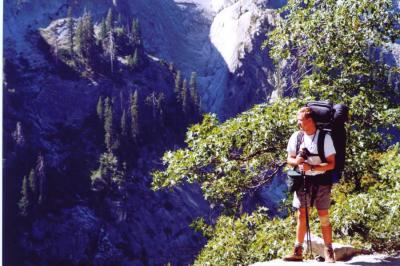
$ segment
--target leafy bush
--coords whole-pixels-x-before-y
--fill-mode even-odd
[[[350,109],[351,123],[348,128],[348,157],[345,173],[346,178],[355,184],[354,189],[359,190],[363,188],[363,179],[376,176],[374,152],[385,150],[390,144],[391,138],[390,134],[382,134],[383,130],[390,128],[394,125],[400,126],[400,110],[394,98],[400,97],[394,87],[393,77],[398,77],[399,68],[386,64],[383,60],[384,53],[390,52],[390,42],[400,38],[400,31],[396,26],[400,18],[400,14],[392,11],[392,0],[386,0],[371,1],[365,0],[329,1],[319,1],[313,0],[307,1],[289,0],[287,5],[283,7],[280,11],[283,18],[277,22],[277,27],[269,34],[265,44],[271,46],[270,54],[276,63],[285,60],[298,68],[290,74],[291,86],[299,89],[299,97],[309,97],[345,103]]]
[[[166,168],[153,173],[153,188],[175,187],[183,182],[199,183],[206,199],[224,210],[226,215],[221,216],[214,226],[206,226],[200,219],[196,224],[209,238],[208,243],[197,258],[196,265],[243,265],[280,256],[292,245],[295,231],[290,219],[270,219],[259,212],[242,215],[241,202],[245,195],[250,194],[268,181],[286,159],[286,147],[289,135],[297,129],[294,122],[296,110],[307,100],[316,99],[330,100],[336,103],[342,102],[350,107],[350,121],[347,127],[348,136],[345,181],[335,189],[331,220],[337,234],[356,243],[369,246],[376,250],[392,251],[400,248],[399,173],[399,145],[386,152],[392,141],[393,128],[400,129],[399,95],[393,85],[393,77],[398,77],[399,69],[384,63],[383,53],[390,50],[390,42],[400,38],[398,23],[400,14],[393,12],[391,0],[302,1],[289,0],[287,5],[279,11],[283,19],[278,21],[275,30],[270,33],[265,44],[271,46],[270,55],[277,63],[284,60],[295,70],[287,76],[291,90],[298,94],[298,100],[280,99],[270,105],[258,105],[246,112],[221,124],[214,115],[206,115],[202,123],[190,128],[186,136],[187,147],[164,154],[163,161]]]
[[[380,182],[377,182],[374,186],[370,187],[368,193],[363,193],[347,196],[338,194],[334,199],[338,200],[333,209],[332,216],[334,227],[339,235],[360,238],[370,247],[375,250],[384,251],[395,251],[400,249],[400,172],[400,162],[399,143],[391,149],[381,155],[380,161],[379,176]]]
[[[241,201],[245,195],[250,193],[269,180],[270,174],[278,170],[286,160],[286,152],[287,138],[295,129],[295,114],[300,105],[300,101],[284,99],[280,99],[271,105],[258,105],[247,112],[220,124],[214,115],[205,115],[202,123],[192,126],[186,134],[186,140],[187,148],[177,150],[173,152],[169,151],[164,154],[163,163],[168,166],[164,171],[154,171],[153,188],[172,187],[185,182],[196,182],[200,184],[205,198],[217,206],[222,206],[225,211],[232,213],[240,213]]]
[[[250,214],[244,214],[237,219],[229,216],[220,216],[214,227],[205,225],[202,220],[196,222],[194,227],[207,233],[205,235],[211,237],[197,258],[194,265],[248,265],[260,261],[270,260],[284,255],[292,248],[294,239],[295,225],[292,219],[288,218],[283,220],[278,218],[271,219],[264,213],[265,209],[260,209]]]

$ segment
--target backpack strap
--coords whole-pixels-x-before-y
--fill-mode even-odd
[[[325,137],[327,133],[327,131],[323,130],[320,129],[319,132],[318,140],[317,144],[318,154],[320,158],[322,163],[327,163],[327,162],[324,151],[324,145]]]
[[[301,143],[303,142],[304,138],[304,132],[302,131],[298,131],[297,137],[296,148],[296,157],[299,152]]]

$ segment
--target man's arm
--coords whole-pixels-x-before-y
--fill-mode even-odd
[[[287,159],[287,163],[292,166],[294,166],[294,167],[299,165],[303,163],[304,163],[305,159],[299,156],[294,156],[289,153],[288,154]]]
[[[302,166],[304,171],[314,170],[317,171],[324,171],[333,170],[335,167],[335,154],[332,154],[326,158],[327,162],[326,164],[314,165],[310,165],[307,163],[303,163]]]

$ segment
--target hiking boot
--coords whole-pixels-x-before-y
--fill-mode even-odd
[[[293,254],[288,255],[283,258],[283,261],[303,261],[303,255],[302,257],[303,247],[301,246],[295,246],[293,253]]]
[[[324,254],[325,262],[328,263],[335,263],[334,252],[333,248],[331,247],[333,246],[328,246],[324,248]]]

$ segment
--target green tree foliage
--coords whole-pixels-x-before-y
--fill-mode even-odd
[[[196,259],[193,265],[249,265],[256,262],[260,262],[270,260],[287,254],[292,247],[294,239],[295,226],[290,216],[284,220],[277,218],[271,219],[265,214],[263,209],[261,208],[251,215],[244,214],[237,218],[223,215],[218,218],[215,226],[206,225],[201,218],[192,224],[194,228],[200,231],[209,239],[208,242]]]
[[[107,28],[105,19],[103,18],[100,24],[100,26],[99,37],[101,41],[105,39],[107,35]]]
[[[142,39],[141,34],[139,20],[137,19],[133,19],[132,21],[131,30],[129,36],[128,36],[130,41],[133,48],[140,47],[142,43]]]
[[[95,42],[94,31],[91,14],[87,12],[85,12],[82,18],[79,19],[77,26],[76,34],[75,38],[76,38],[75,42],[77,47],[78,54],[88,62],[90,63],[93,59],[94,55]]]
[[[191,112],[193,117],[197,118],[201,111],[200,108],[200,99],[198,94],[197,81],[197,74],[196,72],[192,72],[189,85],[190,89],[191,107]]]
[[[16,128],[14,132],[13,130],[12,136],[14,140],[17,145],[17,147],[23,147],[25,143],[25,139],[24,134],[22,128],[22,124],[19,120],[16,124]]]
[[[81,55],[83,49],[84,43],[83,44],[84,39],[83,26],[83,20],[81,16],[78,20],[76,29],[75,38],[76,48],[79,55]]]
[[[164,126],[163,121],[163,116],[165,105],[165,98],[164,93],[160,92],[161,93],[157,93],[153,91],[151,94],[146,97],[145,101],[147,105],[151,108],[152,112],[153,126],[153,130],[157,130],[156,129]]]
[[[30,172],[28,180],[29,182],[29,188],[31,192],[31,199],[35,200],[36,199],[38,198],[38,182],[36,174],[34,169],[33,168]]]
[[[138,50],[136,47],[133,54],[128,56],[127,59],[127,64],[130,70],[132,70],[136,69],[139,64],[139,61]]]
[[[180,94],[181,94],[182,105],[182,109],[183,113],[187,115],[189,114],[190,102],[190,97],[189,92],[187,86],[187,82],[185,78],[182,83],[182,86]]]
[[[400,207],[399,203],[400,195],[400,146],[398,142],[394,147],[383,153],[378,156],[379,161],[377,181],[367,192],[348,196],[348,194],[341,192],[337,192],[335,198],[337,202],[332,213],[332,219],[338,235],[345,237],[357,238],[368,245],[375,250],[389,252],[398,250],[400,247]]]
[[[176,73],[175,78],[175,83],[174,92],[176,96],[177,101],[180,102],[181,102],[181,93],[182,81],[181,72],[179,69]]]
[[[113,117],[112,104],[109,97],[107,97],[104,102],[104,122],[105,138],[105,142],[106,146],[109,151],[111,150],[112,142],[114,136],[113,127]]]
[[[108,47],[107,52],[110,58],[110,65],[111,73],[115,72],[114,71],[114,64],[116,51],[116,47],[114,34],[112,30],[108,32]]]
[[[131,94],[130,99],[130,107],[129,112],[130,110],[131,126],[131,135],[134,142],[135,142],[138,140],[139,132],[139,123],[138,119],[139,119],[138,100],[138,92],[139,91],[135,90],[134,94]]]
[[[126,122],[127,121],[126,112],[124,109],[123,112],[121,116],[121,135],[126,136],[127,136],[128,132]]]
[[[73,51],[74,43],[74,21],[72,15],[72,7],[69,7],[67,13],[67,23],[68,33],[69,51],[71,56],[73,55],[74,49]]]
[[[96,111],[98,117],[102,122],[103,120],[103,103],[102,96],[100,96],[97,104]]]
[[[328,99],[334,102],[342,102],[350,106],[351,118],[351,133],[348,138],[349,142],[347,167],[345,176],[352,179],[356,184],[355,189],[360,189],[363,177],[369,176],[377,170],[371,168],[375,163],[371,156],[373,151],[380,151],[388,147],[391,139],[390,135],[380,133],[383,129],[392,127],[392,125],[400,125],[400,110],[395,102],[390,99],[398,96],[388,81],[388,76],[398,72],[398,68],[392,67],[386,64],[374,55],[385,50],[389,50],[391,41],[400,37],[400,31],[394,26],[399,20],[399,14],[392,12],[392,1],[387,0],[369,1],[365,0],[335,1],[309,1],[305,2],[292,0],[280,11],[284,18],[278,22],[276,29],[269,36],[269,43],[272,47],[270,54],[276,62],[286,59],[297,64],[297,77],[293,78],[299,82],[292,84],[300,89],[300,97],[306,97],[310,99]]]
[[[100,161],[99,159],[100,164],[98,169],[92,172],[92,177],[91,175],[93,190],[100,191],[105,191],[109,192],[109,195],[120,193],[124,191],[127,179],[126,178],[126,173],[120,169],[117,157],[113,153],[109,151],[104,153],[100,156]]]
[[[114,26],[113,13],[111,7],[108,11],[106,18],[106,22],[105,20],[106,26],[106,31],[107,33],[113,30]]]
[[[31,193],[28,182],[29,182],[27,177],[25,176],[24,176],[22,184],[21,193],[21,198],[18,204],[19,209],[19,213],[22,217],[26,217],[30,214],[31,204],[32,204]]]
[[[40,206],[41,205],[45,202],[46,196],[46,178],[45,165],[44,156],[40,153],[39,153],[36,164],[35,170],[36,176],[37,174],[38,192],[38,197],[37,202]]]
[[[196,261],[200,265],[236,264],[238,260],[246,264],[279,256],[289,237],[284,233],[286,220],[261,221],[261,228],[269,228],[272,221],[276,221],[277,227],[266,233],[265,237],[273,236],[276,242],[269,243],[263,237],[249,229],[246,219],[255,219],[256,213],[246,216],[240,216],[242,199],[267,182],[286,160],[286,147],[289,136],[296,130],[296,112],[307,100],[322,99],[345,103],[350,109],[350,120],[348,127],[347,161],[345,171],[345,181],[335,189],[332,219],[336,234],[342,237],[358,238],[364,246],[368,244],[377,250],[399,250],[399,196],[398,191],[399,147],[386,151],[392,140],[391,132],[400,125],[400,110],[396,104],[398,97],[391,83],[399,69],[386,64],[379,55],[390,50],[390,43],[400,37],[398,28],[399,14],[392,11],[392,2],[388,0],[308,1],[289,0],[287,6],[280,10],[282,19],[278,21],[276,28],[268,36],[267,44],[271,45],[270,55],[277,62],[284,60],[297,69],[291,75],[291,86],[298,94],[298,100],[280,99],[269,105],[259,105],[221,124],[213,115],[205,115],[201,123],[190,128],[186,135],[186,147],[165,153],[163,157],[164,169],[153,172],[153,188],[174,187],[186,182],[199,184],[206,199],[224,210],[225,214],[236,215],[220,218],[215,226],[200,226],[210,239]],[[268,248],[263,255],[250,257],[261,249],[265,240]],[[294,239],[294,227],[289,232]]]
[[[44,200],[45,173],[44,170],[44,160],[42,155],[39,155],[38,158],[36,168],[31,170],[28,177],[24,176],[21,191],[21,198],[18,204],[19,209],[19,213],[22,217],[26,217],[34,213],[38,205],[42,204]]]
[[[153,188],[171,187],[181,184],[182,182],[199,183],[206,199],[218,206],[222,205],[227,213],[240,213],[241,201],[245,195],[253,192],[257,188],[267,182],[273,172],[277,171],[286,158],[287,137],[295,130],[295,115],[300,105],[298,101],[281,99],[270,106],[264,105],[259,105],[237,117],[220,124],[214,115],[205,115],[202,123],[192,126],[187,132],[185,141],[188,147],[173,152],[169,151],[164,154],[163,162],[167,167],[164,171],[154,171]]]
[[[110,70],[113,75],[114,71],[114,65],[117,52],[119,48],[117,47],[118,39],[120,36],[121,30],[117,30],[121,28],[115,28],[114,25],[114,21],[113,12],[111,8],[110,8],[105,19],[102,19],[101,24],[100,22],[99,38],[102,44],[102,46],[105,56],[106,54],[109,58],[110,66]]]

